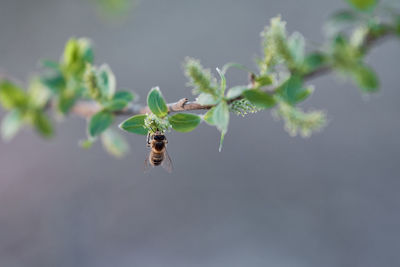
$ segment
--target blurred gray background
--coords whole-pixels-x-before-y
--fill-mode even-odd
[[[146,150],[144,137],[126,134],[132,146],[131,154],[119,161],[106,154],[98,143],[89,152],[78,147],[78,140],[85,138],[86,121],[72,116],[57,125],[57,136],[51,141],[44,141],[27,129],[9,144],[0,143],[0,267],[44,267],[169,266],[174,267],[197,266],[300,266],[348,267],[400,266],[400,161],[400,92],[398,83],[400,54],[398,41],[392,40],[372,51],[369,60],[381,75],[382,91],[368,99],[362,96],[355,87],[331,75],[314,80],[317,90],[304,106],[326,109],[330,122],[324,131],[308,139],[292,138],[284,131],[282,122],[276,122],[267,110],[246,118],[233,117],[222,153],[218,153],[219,134],[215,129],[204,124],[190,134],[169,133],[169,151],[176,169],[171,175],[159,168],[147,174],[142,173]],[[315,43],[323,40],[322,23],[334,9],[346,6],[342,0],[224,0],[216,1],[142,0],[124,21],[110,23],[99,18],[89,1],[35,0],[0,0],[0,71],[23,81],[37,68],[39,58],[58,59],[68,38],[86,36],[95,42],[96,63],[108,63],[116,74],[119,87],[133,90],[142,96],[142,102],[151,86],[160,86],[169,102],[191,95],[180,65],[186,55],[200,58],[203,64],[213,69],[233,60],[254,68],[254,58],[260,51],[259,33],[274,15],[281,14],[288,23],[289,31],[298,30]],[[228,77],[230,86],[247,82],[246,74],[233,70]]]

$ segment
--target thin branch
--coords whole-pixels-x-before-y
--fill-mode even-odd
[[[200,110],[209,110],[216,105],[202,105],[194,101],[190,101],[189,102],[187,98],[183,98],[176,102],[167,104],[168,110],[169,113],[174,112],[178,112]],[[74,106],[71,111],[72,113],[82,117],[88,118],[101,110],[101,106],[95,102],[91,101],[78,101]],[[365,38],[365,42],[362,48],[365,53],[369,51],[371,48],[385,39],[394,35],[395,31],[392,27],[388,26],[384,26],[384,28],[380,34],[370,34]],[[120,111],[115,112],[114,115],[127,116],[134,116],[132,115],[151,113],[151,112],[148,106],[142,106],[135,104]],[[332,66],[328,65],[324,65],[304,75],[304,81],[310,80],[316,77],[328,74],[333,71]],[[240,96],[230,101],[231,102],[244,98]]]

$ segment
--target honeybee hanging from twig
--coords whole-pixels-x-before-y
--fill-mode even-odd
[[[171,160],[166,149],[167,144],[168,142],[164,134],[158,130],[153,134],[147,134],[147,146],[150,147],[150,151],[147,156],[145,160],[145,171],[149,170],[151,164],[152,168],[153,167],[161,165],[167,172],[171,173],[173,168]]]

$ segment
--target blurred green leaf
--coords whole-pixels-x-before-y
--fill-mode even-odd
[[[45,86],[43,84],[38,77],[36,77],[31,79],[28,90],[29,104],[32,107],[37,109],[38,108],[44,108],[48,103],[50,99],[51,95],[51,93],[49,89]]]
[[[8,141],[12,139],[23,125],[23,116],[19,110],[13,110],[8,113],[4,117],[1,124],[1,131],[3,140]]]
[[[271,108],[276,105],[276,102],[273,96],[258,89],[249,89],[251,90],[244,91],[244,95],[249,102],[251,103],[258,108],[264,109],[265,108]]]
[[[148,115],[142,114],[138,115],[136,115],[127,119],[120,124],[119,127],[120,128],[128,132],[137,134],[142,135],[147,135],[148,131],[145,127],[145,120],[147,116]]]
[[[262,87],[266,86],[271,85],[273,81],[272,80],[271,76],[267,74],[262,75],[258,76],[255,79],[256,85],[255,83],[255,87],[261,88]]]
[[[33,119],[32,121],[33,125],[38,133],[42,136],[46,138],[48,138],[52,136],[53,134],[53,127],[49,117],[42,111],[38,110],[39,111],[35,111],[32,113]]]
[[[55,94],[57,94],[64,89],[66,85],[65,80],[61,73],[58,72],[50,75],[45,75],[40,78],[42,83],[50,90]]]
[[[113,98],[114,95],[116,90],[116,80],[114,75],[109,66],[105,64],[102,64],[98,70],[98,83],[101,93],[102,98],[105,99],[109,99]]]
[[[224,96],[226,88],[226,79],[224,73],[218,68],[216,69],[220,77],[220,96]]]
[[[362,65],[355,69],[353,73],[354,80],[363,92],[370,93],[378,91],[379,87],[379,79],[377,75],[372,68],[368,67],[369,66]]]
[[[147,98],[147,103],[152,113],[161,118],[165,117],[168,113],[168,108],[160,90],[158,87],[153,87],[150,91]]]
[[[112,124],[114,117],[113,115],[106,111],[101,111],[92,116],[89,122],[88,129],[89,136],[93,137],[97,136],[103,132]]]
[[[234,99],[240,96],[244,91],[248,90],[248,87],[246,86],[236,86],[231,88],[230,88],[227,93],[226,97],[229,99]]]
[[[309,54],[305,57],[304,64],[307,72],[311,72],[320,67],[326,62],[326,57],[323,53],[319,52],[314,52]]]
[[[129,145],[125,139],[119,134],[115,131],[111,129],[107,129],[104,133],[101,134],[101,139],[103,146],[108,153],[118,158],[120,158],[127,154],[129,150]]]
[[[171,116],[168,119],[173,129],[179,132],[188,132],[192,131],[198,126],[201,121],[200,117],[198,115],[185,113],[179,113]]]
[[[225,102],[227,101],[221,101],[215,108],[213,111],[212,121],[213,123],[217,128],[220,132],[226,133],[228,129],[229,119],[229,108],[227,103]]]
[[[213,105],[217,103],[219,101],[214,96],[206,93],[202,93],[196,98],[196,102],[202,105]]]
[[[17,108],[22,108],[26,106],[28,102],[28,98],[27,95],[24,90],[10,81],[6,80],[0,80],[0,102],[6,110],[7,109]]]
[[[298,75],[293,75],[281,85],[278,90],[283,98],[289,103],[291,104],[295,104],[296,102],[297,97],[301,92],[305,90],[302,86],[303,84],[303,79]]]
[[[203,120],[209,124],[210,125],[214,125],[213,119],[213,115],[215,110],[215,107],[211,108],[203,117]]]
[[[50,60],[42,60],[41,59],[40,64],[42,67],[57,71],[61,70],[60,69],[60,65],[59,62],[54,61]]]
[[[303,35],[298,32],[295,32],[289,37],[288,42],[288,47],[292,55],[292,57],[295,63],[299,65],[303,63],[305,54],[305,40],[303,36]]]
[[[377,5],[378,1],[379,0],[346,0],[350,5],[359,10],[364,11],[369,11],[371,10]]]
[[[135,96],[132,92],[126,91],[117,91],[114,96],[113,99],[114,100],[123,100],[127,102],[130,102],[134,100]]]

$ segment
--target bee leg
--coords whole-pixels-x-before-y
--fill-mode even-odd
[[[146,142],[147,146],[150,146],[150,135],[148,132]]]

